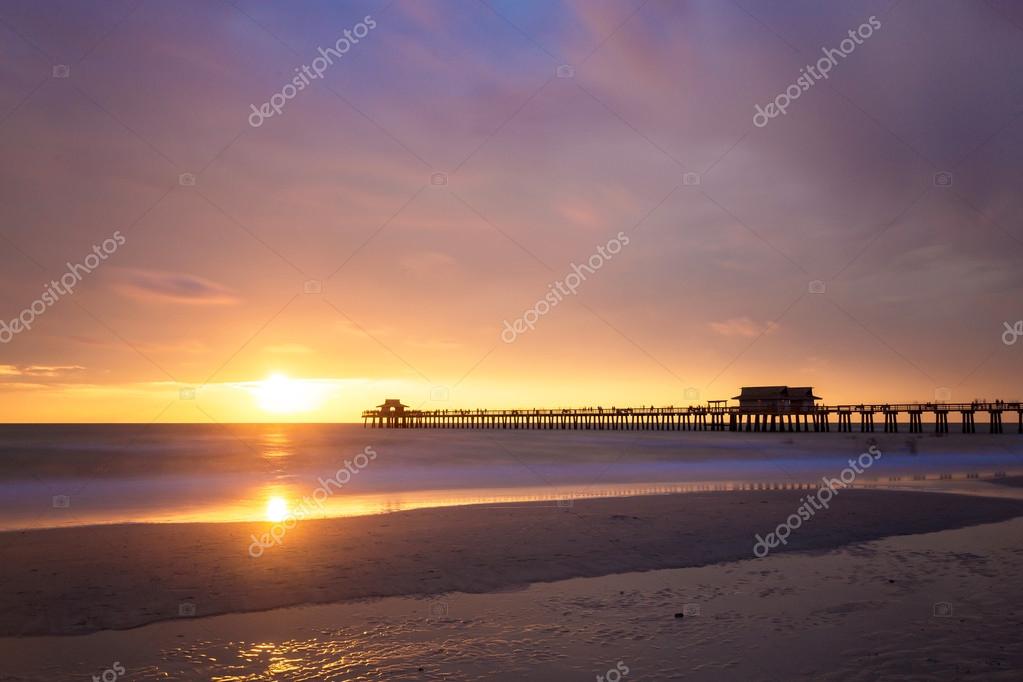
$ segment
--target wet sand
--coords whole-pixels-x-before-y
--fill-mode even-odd
[[[129,628],[164,620],[376,597],[488,592],[522,587],[534,583],[658,569],[698,566],[751,559],[755,533],[767,534],[795,510],[806,490],[703,493],[581,500],[566,508],[551,504],[496,505],[416,510],[385,515],[300,522],[257,559],[248,554],[252,535],[267,532],[268,524],[196,524],[116,525],[0,533],[6,559],[0,566],[0,635],[82,634],[102,630]],[[774,551],[826,550],[857,542],[1000,521],[1023,515],[1023,501],[924,492],[845,490],[792,535],[787,546]]]
[[[853,544],[835,550],[787,553],[706,566],[539,583],[517,591],[482,594],[451,593],[429,597],[398,597],[165,622],[127,631],[106,631],[80,637],[0,638],[0,680],[15,682],[90,678],[118,662],[132,681],[220,679],[247,682],[269,679],[399,681],[445,680],[449,682],[594,679],[621,664],[630,672],[620,680],[914,680],[1019,680],[1023,665],[1020,606],[1023,602],[1023,518],[999,523]]]

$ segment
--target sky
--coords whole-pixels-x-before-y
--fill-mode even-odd
[[[0,15],[0,422],[357,421],[361,411],[392,397],[418,408],[680,405],[733,397],[742,385],[810,385],[829,403],[1023,398],[1023,225],[1023,9],[1019,3],[888,0],[833,3],[769,0],[496,0],[349,2],[5,0]],[[852,32],[860,37],[823,78],[806,73]]]

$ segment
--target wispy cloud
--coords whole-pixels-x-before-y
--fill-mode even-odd
[[[78,365],[32,365],[20,366],[9,364],[2,364],[0,367],[0,377],[22,377],[45,378],[56,378],[79,372],[84,371],[85,367]]]
[[[239,302],[237,296],[224,286],[210,280],[189,274],[137,269],[126,269],[121,271],[122,280],[118,285],[118,289],[124,294],[143,301],[159,301],[191,305],[230,305]]]
[[[734,317],[723,321],[710,322],[710,326],[713,331],[723,336],[735,336],[751,338],[756,337],[762,334],[773,332],[780,326],[773,321],[769,321],[762,323],[757,322],[748,317]]]

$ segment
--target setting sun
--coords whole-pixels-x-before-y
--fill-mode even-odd
[[[281,522],[287,517],[288,511],[288,505],[286,500],[280,496],[270,497],[267,503],[266,516],[268,521],[275,523]]]
[[[292,379],[280,373],[275,373],[263,381],[256,384],[252,391],[256,397],[260,408],[268,412],[279,414],[285,414],[306,412],[316,408],[322,403],[323,395],[322,387],[313,381]]]

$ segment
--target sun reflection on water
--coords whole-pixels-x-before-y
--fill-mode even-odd
[[[270,461],[289,458],[295,455],[292,440],[285,431],[272,431],[262,435],[260,440],[262,445],[263,459]]]

